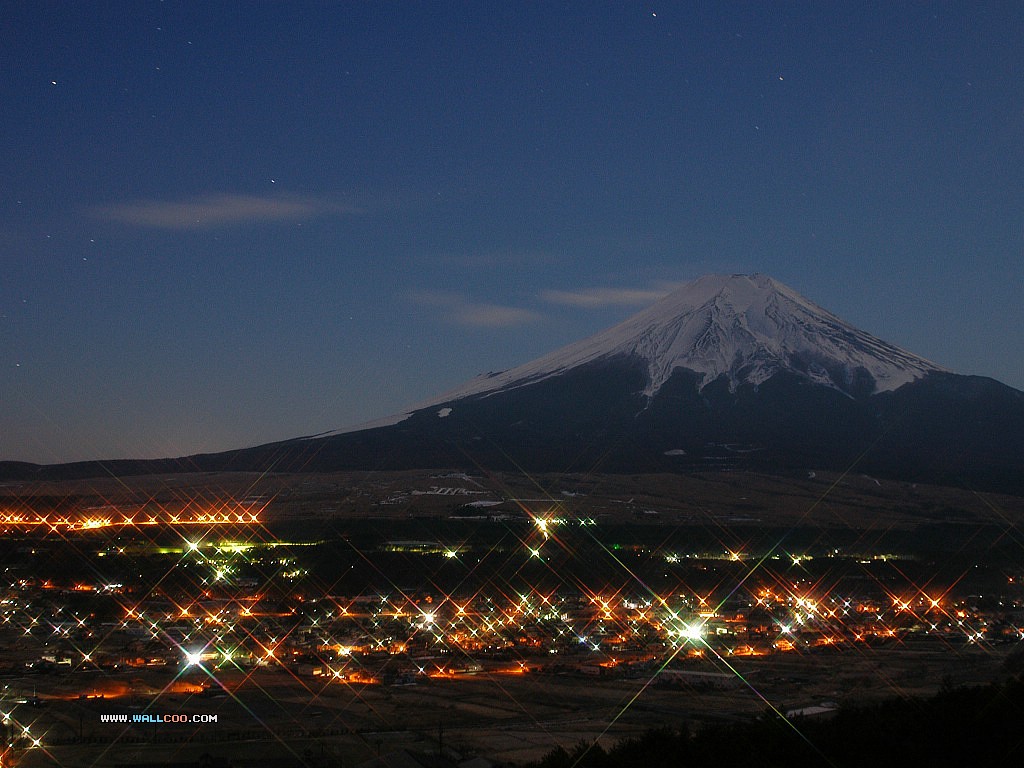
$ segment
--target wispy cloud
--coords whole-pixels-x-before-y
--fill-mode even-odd
[[[176,201],[143,200],[90,208],[88,213],[99,219],[141,227],[180,230],[205,229],[247,223],[260,223],[306,219],[323,215],[360,213],[358,208],[333,201],[310,197],[271,197],[231,194],[217,194]]]
[[[549,303],[583,308],[601,308],[619,306],[645,306],[653,303],[671,292],[678,285],[666,283],[650,288],[591,288],[572,291],[562,290],[546,290],[541,293],[541,297]]]
[[[412,299],[422,305],[439,308],[445,320],[463,326],[486,328],[503,328],[520,326],[536,322],[544,318],[542,314],[527,308],[489,303],[470,302],[458,294],[438,292],[421,292],[413,295]]]
[[[479,327],[507,327],[518,326],[539,321],[543,317],[540,313],[525,308],[488,304],[470,304],[458,309],[452,318],[460,324]]]
[[[551,253],[538,250],[506,249],[485,250],[464,252],[440,252],[436,257],[440,263],[461,268],[478,269],[487,269],[504,268],[508,266],[521,267],[545,263],[551,261],[553,257]]]

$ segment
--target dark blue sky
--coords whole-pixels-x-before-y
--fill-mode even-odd
[[[396,412],[483,371],[507,368],[606,327],[683,281],[708,272],[767,272],[854,324],[959,372],[989,375],[1024,389],[1024,6],[1018,3],[605,4],[601,3],[31,3],[5,2],[0,22],[0,458],[41,461],[186,454],[248,445],[327,430]]]

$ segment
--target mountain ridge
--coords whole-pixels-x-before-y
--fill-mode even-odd
[[[891,391],[930,372],[950,372],[945,368],[857,328],[769,276],[757,274],[706,275],[681,286],[658,301],[616,325],[511,369],[483,374],[412,407],[409,411],[337,430],[333,434],[393,425],[415,411],[474,396],[487,396],[499,391],[534,384],[583,364],[622,355],[633,356],[646,362],[648,381],[642,392],[649,398],[655,396],[677,368],[701,373],[700,390],[725,374],[733,391],[742,383],[761,384],[780,370],[795,370],[803,376],[848,394]],[[737,344],[734,337],[742,332],[747,337]]]
[[[181,471],[311,471],[444,468],[590,472],[674,472],[746,469],[787,472],[855,469],[893,478],[1024,493],[1024,393],[989,378],[959,375],[852,326],[791,289],[761,274],[701,277],[616,326],[508,371],[482,376],[400,414],[357,427],[225,452],[158,461],[81,464],[46,469],[42,474],[166,471],[177,462]]]

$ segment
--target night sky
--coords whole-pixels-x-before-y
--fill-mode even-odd
[[[617,322],[686,280],[711,272],[765,272],[856,325],[947,367],[1024,388],[1024,9],[1022,3],[434,3],[8,2],[0,11],[0,459],[52,462],[92,458],[179,456],[322,432],[397,412],[482,372],[511,367]]]

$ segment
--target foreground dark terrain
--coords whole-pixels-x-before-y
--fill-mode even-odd
[[[545,475],[402,472],[313,475],[198,474],[44,483],[13,482],[1,487],[5,575],[0,649],[11,763],[44,766],[143,765],[353,765],[390,752],[444,753],[449,765],[474,756],[519,764],[594,741],[606,748],[660,726],[697,733],[726,724],[834,713],[838,707],[935,694],[940,688],[1002,681],[1015,672],[1024,623],[1021,498],[838,474]]]

